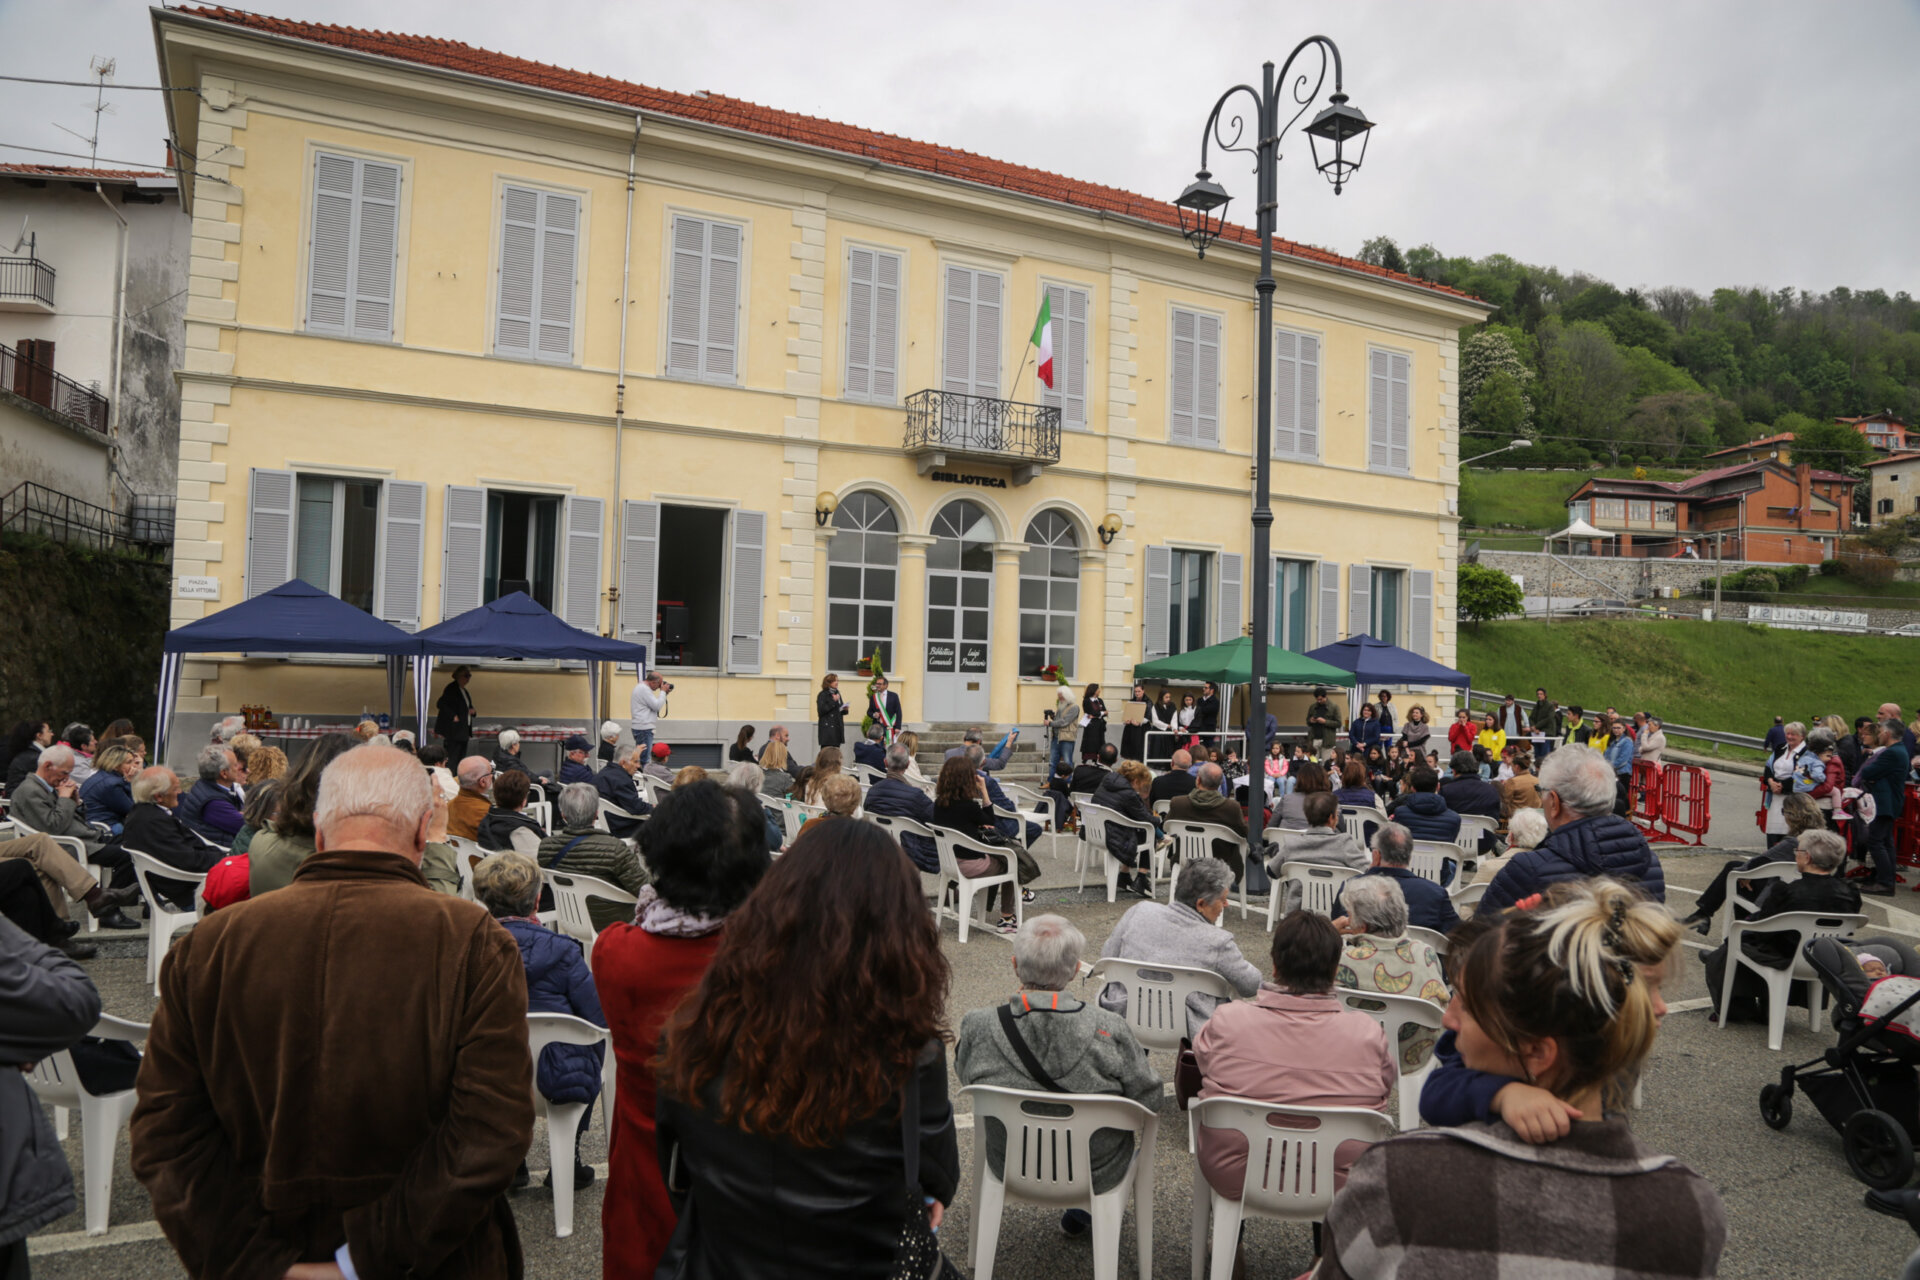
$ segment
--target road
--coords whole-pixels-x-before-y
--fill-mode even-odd
[[[1652,1148],[1677,1156],[1717,1187],[1727,1207],[1731,1235],[1720,1275],[1757,1280],[1876,1280],[1896,1274],[1918,1242],[1904,1223],[1867,1212],[1842,1159],[1839,1138],[1804,1101],[1786,1132],[1771,1131],[1760,1121],[1756,1095],[1785,1062],[1813,1059],[1834,1038],[1830,1030],[1810,1031],[1804,1017],[1790,1018],[1782,1052],[1767,1051],[1762,1027],[1709,1025],[1698,957],[1716,938],[1692,944],[1666,991],[1672,1007],[1646,1075],[1642,1109],[1633,1115],[1636,1130]],[[44,1280],[180,1276],[184,1274],[153,1223],[148,1198],[129,1173],[125,1134],[117,1144],[110,1233],[87,1238],[78,1213],[48,1226],[32,1243],[34,1274]],[[600,1183],[577,1194],[575,1235],[554,1239],[551,1193],[537,1184],[513,1198],[531,1278],[583,1280],[600,1275]],[[1721,774],[1715,778],[1716,816],[1706,849],[1661,846],[1673,907],[1682,915],[1728,854],[1748,853],[1761,845],[1752,820],[1753,780]],[[1188,1250],[1192,1160],[1186,1150],[1184,1121],[1169,1096],[1162,1109],[1156,1164],[1153,1275],[1172,1280],[1190,1275]],[[1051,1212],[1013,1204],[1003,1217],[995,1270],[1008,1277],[1091,1275],[1090,1245],[1062,1237]],[[1002,999],[1014,990],[1007,939],[976,931],[962,947],[950,922],[944,934],[954,973],[948,1020]],[[1069,840],[1061,839],[1058,862],[1041,846],[1040,910],[1055,910],[1076,921],[1095,952],[1128,903],[1107,904],[1099,886],[1075,890]],[[143,979],[144,943],[116,939],[112,954],[88,963],[112,1013],[147,1018],[154,1001]],[[1248,1276],[1296,1277],[1312,1263],[1307,1228],[1256,1220],[1246,1230]],[[1869,899],[1875,927],[1920,940],[1920,897],[1903,891],[1891,906]],[[940,1234],[964,1271],[973,1193],[964,1187]],[[1244,922],[1235,908],[1228,924],[1248,956],[1266,968],[1267,936],[1259,913]],[[1122,1236],[1122,1275],[1137,1275],[1135,1224],[1130,1213]],[[582,1151],[605,1172],[605,1132],[597,1116]],[[959,1099],[963,1169],[971,1168],[973,1128],[966,1101]],[[538,1173],[547,1162],[543,1124],[528,1159]],[[78,1122],[64,1146],[71,1164],[80,1167]],[[1155,1055],[1162,1076],[1171,1079],[1171,1059]]]

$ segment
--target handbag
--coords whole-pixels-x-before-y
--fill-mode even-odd
[[[936,1232],[931,1223],[929,1206],[918,1180],[919,1150],[919,1081],[917,1068],[910,1068],[903,1099],[901,1118],[905,1178],[904,1182],[905,1215],[889,1276],[890,1280],[960,1280],[960,1273],[941,1251]]]
[[[1192,1042],[1189,1038],[1182,1037],[1176,1058],[1174,1080],[1176,1099],[1180,1110],[1188,1110],[1190,1102],[1201,1092],[1203,1080]]]

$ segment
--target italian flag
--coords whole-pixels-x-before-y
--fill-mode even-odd
[[[1037,371],[1039,377],[1051,390],[1054,386],[1053,353],[1051,338],[1050,298],[1043,292],[1042,303],[1030,342],[1039,352]]]

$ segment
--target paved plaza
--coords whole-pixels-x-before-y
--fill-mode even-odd
[[[1767,1129],[1758,1116],[1757,1094],[1785,1062],[1811,1059],[1833,1038],[1831,1031],[1809,1032],[1804,1015],[1789,1019],[1783,1050],[1769,1053],[1759,1026],[1709,1024],[1696,944],[1666,994],[1673,1007],[1651,1061],[1635,1129],[1654,1149],[1674,1154],[1707,1177],[1726,1199],[1730,1238],[1720,1275],[1725,1277],[1875,1280],[1894,1275],[1919,1241],[1903,1223],[1864,1210],[1861,1187],[1846,1171],[1838,1136],[1805,1104],[1784,1133]],[[86,1238],[78,1212],[52,1225],[34,1241],[34,1274],[46,1280],[184,1275],[152,1221],[146,1194],[131,1177],[124,1133],[117,1149],[110,1232],[104,1237]],[[555,1240],[551,1196],[540,1184],[547,1161],[544,1126],[538,1127],[529,1160],[536,1184],[513,1197],[530,1277],[578,1280],[600,1276],[600,1183],[576,1195],[576,1234]],[[1169,1095],[1163,1107],[1155,1165],[1154,1276],[1188,1277],[1192,1160],[1186,1150],[1184,1118]],[[1751,818],[1751,779],[1717,775],[1714,849],[1662,848],[1673,907],[1682,911],[1722,863],[1720,851],[1748,852],[1760,846]],[[1091,1277],[1090,1246],[1061,1236],[1052,1213],[1014,1204],[1003,1219],[996,1271],[1005,1277]],[[954,967],[949,1022],[1013,992],[1009,941],[991,932],[975,931],[964,947],[948,922],[945,947]],[[1106,904],[1101,885],[1075,891],[1070,842],[1062,838],[1057,861],[1040,842],[1039,910],[1058,911],[1076,922],[1095,951],[1129,903]],[[147,1018],[155,1002],[143,979],[144,935],[109,940],[88,967],[113,1014]],[[1248,1276],[1293,1277],[1311,1263],[1307,1228],[1256,1220],[1246,1232]],[[1902,892],[1891,906],[1870,898],[1865,909],[1880,927],[1920,940],[1920,896]],[[964,1268],[972,1194],[964,1185],[942,1232],[949,1254]],[[1264,921],[1258,912],[1243,923],[1236,906],[1227,921],[1246,954],[1266,968]],[[606,1137],[597,1113],[583,1155],[605,1172]],[[973,1133],[965,1101],[957,1098],[963,1169],[970,1169]],[[1136,1275],[1134,1219],[1129,1214],[1123,1238],[1121,1274]],[[81,1160],[77,1120],[65,1148],[77,1172]],[[1155,1066],[1170,1080],[1171,1057],[1159,1054]]]

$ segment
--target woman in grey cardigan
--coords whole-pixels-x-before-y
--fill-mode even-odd
[[[1225,862],[1208,856],[1182,865],[1175,882],[1172,903],[1142,902],[1130,908],[1113,929],[1101,951],[1102,957],[1206,969],[1221,975],[1241,998],[1251,998],[1261,986],[1260,970],[1246,959],[1231,933],[1215,925],[1228,908],[1234,874]],[[1187,997],[1188,1037],[1195,1037],[1220,1002],[1210,994],[1194,993]],[[1097,998],[1101,1007],[1124,1016],[1129,1002],[1125,984],[1109,981]]]

